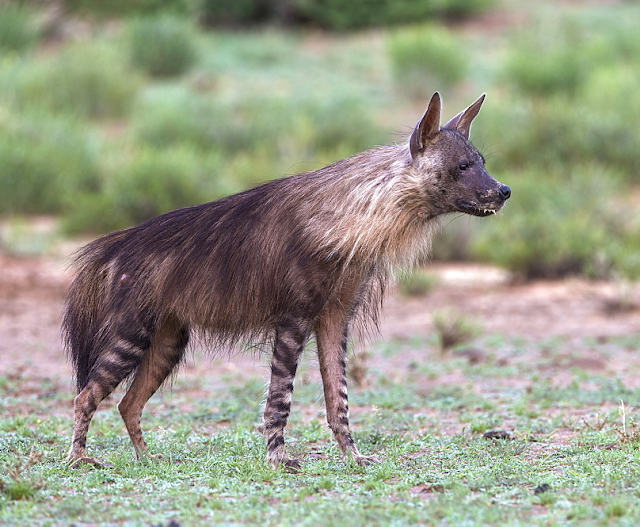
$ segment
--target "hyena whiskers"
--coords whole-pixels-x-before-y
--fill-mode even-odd
[[[268,461],[297,469],[299,462],[286,456],[284,434],[290,411],[294,380],[302,351],[309,340],[315,337],[329,425],[344,455],[364,465],[378,458],[360,454],[350,433],[346,373],[347,345],[354,326],[375,326],[385,287],[396,271],[422,262],[429,253],[431,238],[443,214],[458,212],[484,217],[499,211],[510,194],[510,189],[494,180],[484,169],[484,159],[468,140],[471,124],[481,108],[484,96],[440,127],[441,99],[436,92],[407,143],[374,148],[321,169],[284,178],[214,202],[172,211],[134,227],[101,237],[80,250],[76,260],[78,272],[67,296],[63,330],[79,391],[74,403],[75,423],[69,460],[99,463],[85,454],[89,424],[100,402],[128,377],[133,380],[118,407],[138,456],[148,452],[140,425],[143,407],[183,358],[192,332],[202,333],[214,349],[265,340],[272,343],[271,371],[263,422]]]

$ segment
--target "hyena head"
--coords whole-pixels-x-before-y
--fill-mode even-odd
[[[431,99],[427,110],[410,137],[410,151],[414,170],[429,204],[421,214],[432,217],[445,213],[460,212],[482,217],[488,216],[500,210],[511,194],[510,188],[498,182],[486,172],[484,158],[469,141],[469,133],[472,122],[479,112],[485,97],[484,94],[469,107],[441,127],[440,120],[442,105],[440,95],[436,92]]]

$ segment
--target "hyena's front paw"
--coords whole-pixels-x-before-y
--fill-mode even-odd
[[[268,455],[268,462],[275,468],[282,467],[286,472],[296,473],[301,472],[301,464],[299,460],[294,458],[290,458],[282,454],[276,455]]]
[[[358,454],[352,457],[359,466],[363,467],[382,462],[378,456],[374,455],[367,456]]]
[[[271,465],[275,468],[281,467],[287,472],[293,473],[297,473],[301,472],[301,464],[298,459],[290,458],[285,458],[276,462],[270,461]]]

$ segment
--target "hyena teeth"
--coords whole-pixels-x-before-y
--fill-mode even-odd
[[[350,327],[375,325],[386,285],[397,270],[426,259],[437,221],[426,225],[440,215],[462,211],[475,216],[495,215],[497,211],[477,206],[497,189],[505,201],[511,194],[509,187],[501,186],[485,171],[480,155],[469,141],[470,127],[484,101],[484,95],[441,127],[441,96],[436,92],[407,142],[371,149],[317,170],[284,178],[220,200],[173,211],[133,227],[101,237],[80,250],[75,262],[79,270],[67,296],[63,328],[79,391],[74,403],[75,423],[69,461],[87,463],[86,444],[90,422],[100,402],[129,377],[134,377],[118,407],[138,457],[149,456],[140,423],[145,404],[182,361],[192,331],[203,333],[219,350],[256,342],[272,342],[271,378],[264,410],[264,429],[268,461],[298,470],[300,464],[286,455],[284,433],[289,415],[298,361],[308,341],[315,336],[328,423],[343,454],[364,466],[378,458],[359,454],[349,427],[346,363]],[[468,177],[446,180],[441,175],[463,170]]]

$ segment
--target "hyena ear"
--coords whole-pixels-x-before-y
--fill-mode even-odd
[[[427,109],[424,115],[420,121],[416,126],[410,138],[410,151],[413,159],[425,149],[427,142],[439,132],[440,128],[441,109],[442,105],[440,94],[435,92],[430,101]]]
[[[462,112],[454,117],[442,127],[444,129],[455,130],[461,133],[465,138],[469,139],[470,130],[472,122],[478,114],[487,94],[482,94],[475,102]]]

